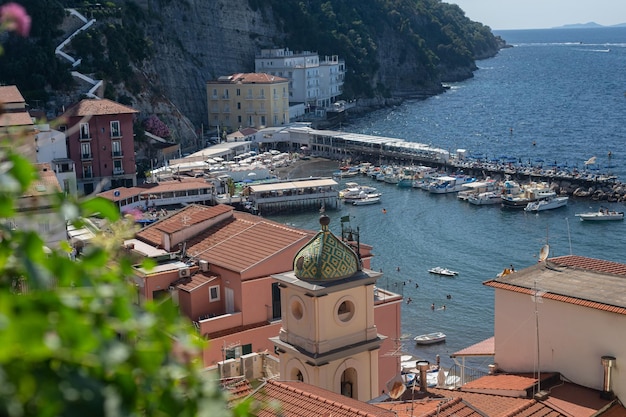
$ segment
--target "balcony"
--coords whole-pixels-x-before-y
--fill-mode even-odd
[[[79,140],[83,141],[87,141],[92,139],[91,135],[89,133],[85,133],[81,132],[79,136]]]
[[[82,153],[81,155],[81,159],[82,161],[89,160],[93,159],[93,157],[92,153]]]
[[[122,151],[113,151],[112,153],[112,157],[115,158],[120,158],[124,156]]]
[[[113,171],[113,175],[124,175],[124,169],[122,168],[114,168]]]
[[[89,171],[85,172],[83,172],[83,178],[93,178],[93,172]]]

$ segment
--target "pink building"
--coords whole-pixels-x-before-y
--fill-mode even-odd
[[[134,145],[133,123],[135,115],[138,111],[107,99],[85,99],[66,110],[60,118],[65,130],[69,156],[76,164],[77,187],[79,194],[89,194],[100,188],[105,190],[123,186],[131,187],[137,185]]]
[[[316,233],[283,225],[251,214],[239,212],[226,205],[209,206],[191,205],[182,210],[141,230],[133,241],[126,241],[126,247],[137,255],[163,259],[157,267],[149,271],[136,267],[136,280],[142,299],[149,299],[171,295],[179,304],[180,310],[210,342],[203,354],[204,366],[211,367],[221,361],[255,352],[273,351],[274,347],[269,338],[279,335],[282,324],[282,317],[279,282],[271,275],[292,271],[295,254],[311,240]],[[400,358],[391,354],[400,335],[400,322],[401,296],[379,289],[375,292],[374,311],[377,328],[386,338],[380,348],[379,363],[379,386],[383,387],[399,370]],[[360,256],[365,268],[369,268],[372,255],[370,246],[360,244]]]

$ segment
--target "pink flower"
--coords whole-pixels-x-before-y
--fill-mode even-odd
[[[31,23],[31,19],[24,8],[20,4],[14,3],[7,3],[0,7],[0,24],[2,29],[9,31],[14,31],[26,38],[29,34]]]

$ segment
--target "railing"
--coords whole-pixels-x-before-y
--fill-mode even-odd
[[[87,134],[81,132],[79,138],[81,140],[91,140],[92,138],[90,134],[89,133],[85,133]]]
[[[122,169],[114,169],[113,171],[113,175],[122,175],[124,174],[124,170]]]
[[[81,156],[81,160],[86,160],[93,159],[93,155],[90,153],[82,153]]]
[[[480,378],[488,374],[488,372],[466,366],[455,364],[449,370],[448,376],[448,380],[455,380],[453,387],[459,387],[465,384]],[[459,377],[457,378],[451,378],[449,377]]]
[[[112,157],[123,157],[123,152],[121,151],[113,151],[112,153]]]

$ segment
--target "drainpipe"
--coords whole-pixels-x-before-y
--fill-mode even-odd
[[[614,399],[614,394],[611,389],[612,378],[611,373],[612,375],[611,369],[615,366],[616,358],[612,356],[602,356],[601,360],[604,370],[603,389],[601,393],[601,398],[605,399],[610,400]]]

